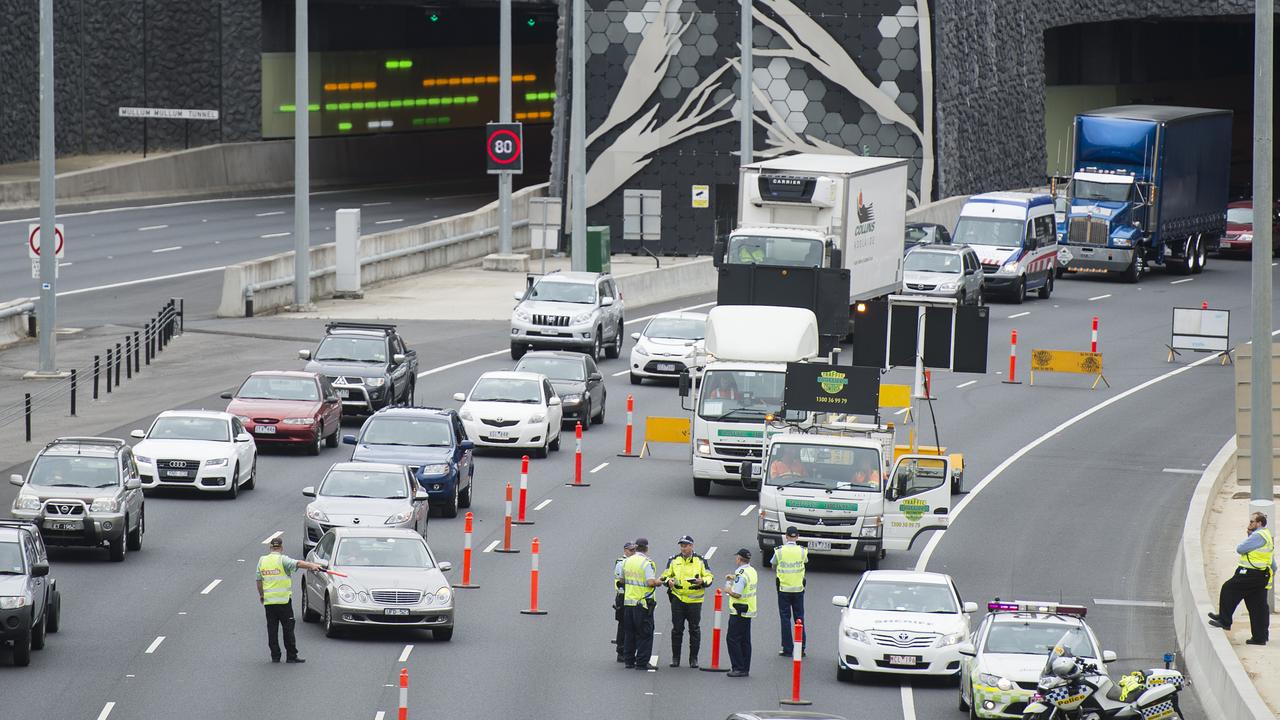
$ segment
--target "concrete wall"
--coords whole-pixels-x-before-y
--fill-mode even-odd
[[[481,258],[498,250],[498,210],[496,201],[474,211],[414,226],[361,237],[361,258],[370,258],[397,251],[410,251],[398,257],[361,265],[361,287],[378,282],[407,276]],[[289,252],[228,266],[224,271],[223,291],[218,316],[241,317],[245,315],[245,290],[251,286],[293,278],[293,253]],[[312,298],[332,297],[335,283],[335,244],[329,243],[310,248],[312,272],[321,271],[311,279]],[[270,289],[254,289],[254,314],[273,312],[292,304],[294,294],[293,283],[289,282]],[[516,223],[528,219],[529,198],[544,196],[547,185],[541,184],[520,190],[513,194],[512,217]],[[522,248],[530,245],[528,227],[518,227],[513,230],[513,248]],[[480,237],[457,241],[450,238],[482,232]]]
[[[1193,495],[1184,525],[1182,540],[1175,558],[1172,581],[1175,631],[1182,661],[1203,704],[1216,720],[1274,720],[1274,716],[1266,706],[1240,662],[1225,633],[1208,625],[1206,614],[1217,610],[1215,587],[1211,593],[1206,582],[1202,539],[1213,498],[1223,484],[1234,480],[1236,442],[1233,436],[1220,451],[1203,474]]]
[[[702,293],[714,288],[717,282],[717,274],[710,257],[686,261],[665,259],[661,267],[616,277],[618,288],[629,307],[637,307]]]
[[[0,302],[0,348],[9,345],[22,341],[27,338],[28,322],[28,315],[34,312],[34,306],[20,312],[18,308],[24,308],[36,301],[36,298],[21,298],[12,301]]]

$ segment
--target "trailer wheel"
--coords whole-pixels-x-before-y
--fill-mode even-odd
[[[1195,265],[1192,272],[1198,274],[1203,271],[1207,263],[1208,250],[1203,235],[1197,235],[1194,244],[1194,253]]]
[[[1126,282],[1133,283],[1138,283],[1145,271],[1145,262],[1142,257],[1140,247],[1134,251],[1134,257],[1129,267],[1124,273],[1124,278]]]

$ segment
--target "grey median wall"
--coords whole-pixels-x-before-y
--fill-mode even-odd
[[[20,298],[15,300],[0,303],[0,348],[22,341],[27,339],[28,316],[35,311],[34,303],[38,298]]]

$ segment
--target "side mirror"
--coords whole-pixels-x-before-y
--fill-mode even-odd
[[[976,657],[976,649],[974,645],[968,641],[959,645],[958,650],[959,654],[970,657]]]
[[[44,577],[48,575],[51,567],[46,563],[42,562],[34,562],[31,567],[31,577]]]
[[[9,480],[10,484],[21,487],[23,484],[23,476],[19,474],[11,474]]]
[[[828,252],[830,261],[828,266],[831,268],[838,269],[842,267],[842,251],[836,247],[831,247]]]
[[[428,501],[429,497],[428,493],[423,490],[419,489],[415,491],[413,499],[416,502]]]
[[[330,566],[330,562],[328,560],[322,559],[317,558],[317,559],[313,561],[323,569],[327,570]]]
[[[454,401],[461,402],[466,402],[466,395],[463,393],[456,393],[452,396]]]
[[[518,302],[523,300],[524,294],[523,292],[518,291],[513,293],[513,299]]]
[[[306,349],[298,350],[298,356],[300,360],[308,361],[312,359],[312,354],[310,350]]]
[[[355,435],[345,434],[342,439],[343,444],[350,445],[357,445],[357,439]]]
[[[224,392],[220,394],[220,398],[230,400],[234,397],[232,392],[228,391],[229,392]]]
[[[131,431],[130,436],[137,439],[145,439],[146,434],[144,430],[139,429],[135,429]]]
[[[968,614],[975,613],[979,611],[979,607],[976,602],[968,601],[963,603],[963,613]]]
[[[895,483],[889,483],[885,485],[884,492],[884,496],[886,500],[891,501],[895,500],[899,497]]]
[[[407,361],[406,355],[402,353],[395,353],[392,357],[393,363],[397,365],[402,364]]]
[[[601,307],[607,307],[612,306],[615,302],[613,297],[609,296],[606,296],[601,299]]]
[[[1105,663],[1110,663],[1114,662],[1118,659],[1117,654],[1113,651],[1107,650],[1102,651],[1102,661]]]
[[[473,450],[475,446],[474,442],[470,440],[462,440],[459,445],[460,449],[465,451],[468,450]]]
[[[236,436],[236,442],[251,442],[253,439],[251,435],[245,432],[242,432]]]
[[[636,341],[640,340],[641,336],[642,335],[638,332],[633,332],[635,333],[631,333],[630,337],[634,340]]]
[[[727,244],[725,240],[715,240],[713,244],[713,267],[719,267],[724,264],[724,260],[727,248]]]
[[[339,398],[335,395],[331,396],[327,396],[323,399],[325,404],[335,404],[339,403]]]
[[[588,381],[594,382],[598,382],[603,380],[603,376],[597,372],[593,372],[588,376]]]
[[[439,569],[443,572],[448,572],[452,570],[453,566],[452,562],[446,561],[442,561],[438,563]]]
[[[756,464],[751,461],[743,461],[740,466],[740,478],[743,488],[752,491],[758,490],[760,485],[760,480],[754,474]]]
[[[140,478],[128,478],[125,482],[125,490],[139,490],[142,486]]]
[[[831,602],[833,606],[843,608],[847,607],[849,603],[849,596],[837,595],[832,597]]]
[[[683,371],[679,376],[679,387],[678,392],[680,397],[689,397],[691,380],[688,371]]]
[[[548,406],[561,406],[561,399],[557,396],[551,396],[548,400]]]
[[[306,497],[316,497],[316,492],[314,486],[307,486],[303,488],[302,493]]]

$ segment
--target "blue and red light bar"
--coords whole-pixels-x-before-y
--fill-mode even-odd
[[[997,600],[988,603],[988,612],[1013,612],[1053,614],[1084,618],[1088,612],[1085,606],[1063,604],[1050,602],[1028,601],[1001,601]]]

